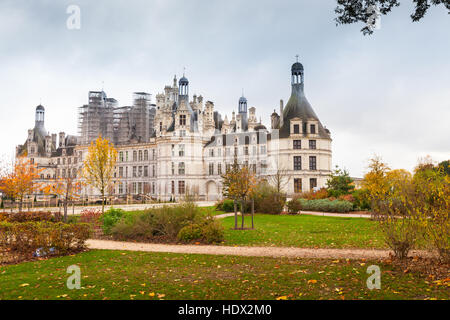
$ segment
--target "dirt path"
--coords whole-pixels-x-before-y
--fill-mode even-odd
[[[194,254],[227,255],[265,257],[279,257],[302,258],[360,259],[370,259],[389,258],[389,250],[359,249],[322,249],[300,248],[276,247],[237,247],[217,246],[209,245],[205,246],[201,245],[171,245],[157,244],[135,243],[100,240],[88,240],[86,245],[91,249],[151,252],[177,253]],[[427,256],[428,254],[423,251],[415,251],[410,254],[412,256]]]

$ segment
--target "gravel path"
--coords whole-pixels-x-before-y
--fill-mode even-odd
[[[195,254],[226,255],[263,257],[278,257],[301,258],[321,258],[344,259],[371,259],[388,258],[390,251],[386,250],[358,249],[322,249],[300,248],[276,247],[239,247],[217,246],[209,245],[205,246],[201,245],[172,245],[158,244],[136,243],[101,240],[88,240],[87,244],[90,249],[151,252]],[[416,256],[427,256],[428,254],[423,251],[414,251],[409,255]]]

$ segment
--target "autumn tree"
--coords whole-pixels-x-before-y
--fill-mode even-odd
[[[239,201],[241,205],[241,215],[242,217],[241,228],[244,229],[244,218],[245,212],[246,202],[251,195],[257,184],[257,180],[255,175],[252,171],[247,165],[239,166],[236,159],[233,164],[226,172],[222,177],[223,181],[223,192],[224,196],[235,201]],[[235,229],[238,229],[237,224],[237,213],[235,209]],[[253,209],[252,211],[252,222],[253,220]]]
[[[450,263],[450,195],[450,177],[447,173],[445,166],[442,163],[436,166],[429,163],[420,163],[415,169],[413,178],[416,190],[416,195],[417,199],[420,204],[420,208],[418,218],[423,231],[424,236],[438,252],[443,261]]]
[[[4,171],[2,176],[0,179],[0,189],[4,194],[12,199],[19,201],[19,212],[21,212],[23,207],[23,202],[27,196],[29,196],[41,190],[41,185],[36,180],[40,178],[40,174],[42,170],[29,160],[25,158],[17,158],[12,169]]]
[[[61,168],[60,175],[57,175],[54,182],[46,185],[43,190],[46,194],[50,194],[55,195],[60,199],[62,199],[64,214],[64,221],[67,222],[68,205],[80,197],[82,186],[82,182],[77,180],[78,173],[78,166],[74,163],[70,157],[65,157],[67,158],[63,158],[63,165],[59,167]]]
[[[105,198],[105,194],[112,181],[114,173],[117,156],[117,152],[112,143],[100,136],[97,140],[92,142],[88,150],[88,153],[84,162],[84,169],[83,174],[86,182],[99,190],[102,197],[102,213],[104,212]]]
[[[373,32],[374,14],[378,15],[386,15],[391,12],[393,8],[398,7],[400,4],[399,0],[337,0],[337,6],[334,11],[338,15],[335,19],[337,25],[342,24],[351,24],[361,22],[367,25],[360,30],[365,35],[372,34]],[[414,12],[410,15],[413,22],[420,21],[425,15],[431,6],[437,6],[441,5],[445,7],[450,14],[450,0],[413,0],[414,8]]]

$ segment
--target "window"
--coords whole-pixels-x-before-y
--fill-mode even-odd
[[[123,194],[123,184],[121,183],[119,183],[118,189],[118,193],[121,194]]]
[[[185,126],[186,124],[186,115],[180,115],[180,126]]]
[[[249,155],[249,150],[247,146],[245,146],[244,149],[244,153],[245,155]]]
[[[152,160],[156,160],[156,154],[154,148],[152,151]]]
[[[137,177],[137,168],[135,165],[133,168],[133,177]]]
[[[171,170],[172,168],[171,172],[172,170],[172,175],[175,175],[175,164],[173,161],[171,164]]]
[[[210,163],[209,166],[209,175],[214,175],[214,163]]]
[[[180,137],[185,137],[186,135],[186,130],[180,130]]]
[[[180,157],[184,157],[185,153],[185,145],[179,145],[179,155]]]
[[[309,159],[309,166],[311,171],[313,171],[317,170],[317,163],[316,156],[310,156]]]
[[[311,134],[315,134],[316,132],[316,125],[312,124],[310,127],[310,132]]]
[[[136,162],[137,160],[137,151],[133,151],[133,161]]]
[[[143,155],[142,150],[139,150],[139,161],[143,161]]]
[[[316,140],[309,140],[309,149],[316,149]]]
[[[145,150],[144,153],[144,161],[148,161],[149,159],[149,157],[148,150]]]
[[[122,178],[123,176],[123,167],[119,167],[119,178]]]
[[[262,161],[261,162],[261,173],[264,174],[266,173],[267,165],[266,161],[264,160]]]
[[[185,194],[185,181],[179,181],[178,184],[178,190],[180,195]]]
[[[173,180],[171,183],[171,193],[174,194],[175,194],[175,183]]]
[[[155,194],[156,190],[154,181],[152,184],[152,193]]]
[[[127,150],[125,154],[126,156],[126,160],[124,161],[128,162],[129,158],[128,157],[128,152]]]
[[[209,155],[210,157],[214,157],[214,149],[210,149],[209,151]]]
[[[311,178],[310,181],[310,189],[312,190],[317,187],[317,179],[315,178]]]
[[[144,177],[148,177],[148,166],[144,166]]]
[[[223,174],[222,173],[222,165],[220,162],[218,165],[218,170],[217,168],[218,174],[219,175]]]
[[[126,172],[125,177],[128,178],[128,167],[126,167]]]
[[[300,132],[299,125],[298,124],[294,124],[293,128],[294,126],[294,134],[299,134]]]
[[[179,175],[184,175],[185,173],[185,164],[184,162],[180,162],[178,166]]]
[[[155,177],[155,165],[153,165],[152,168],[152,176]]]
[[[302,191],[302,179],[294,179],[294,193],[301,193]]]
[[[124,156],[123,152],[119,152],[119,162],[123,162],[124,160]]]
[[[266,146],[262,145],[264,146],[261,146],[261,154],[264,155],[266,154]]]
[[[301,149],[301,140],[294,140],[293,143],[293,148],[296,149]]]
[[[221,152],[222,154],[220,147],[218,150],[217,148],[217,153],[218,157],[221,157],[222,156]]]
[[[294,156],[294,170],[302,170],[301,160],[301,156]]]

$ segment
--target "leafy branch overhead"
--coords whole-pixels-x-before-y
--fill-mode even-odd
[[[336,25],[351,24],[361,22],[367,25],[360,30],[365,35],[372,34],[373,30],[368,23],[375,12],[371,9],[375,7],[378,9],[380,15],[386,15],[391,12],[393,8],[398,7],[401,3],[397,0],[337,0],[337,6],[335,9],[335,13],[339,16],[335,17]],[[413,0],[414,8],[414,12],[410,15],[413,22],[420,21],[428,11],[431,6],[437,6],[442,4],[447,10],[450,15],[450,0]]]

